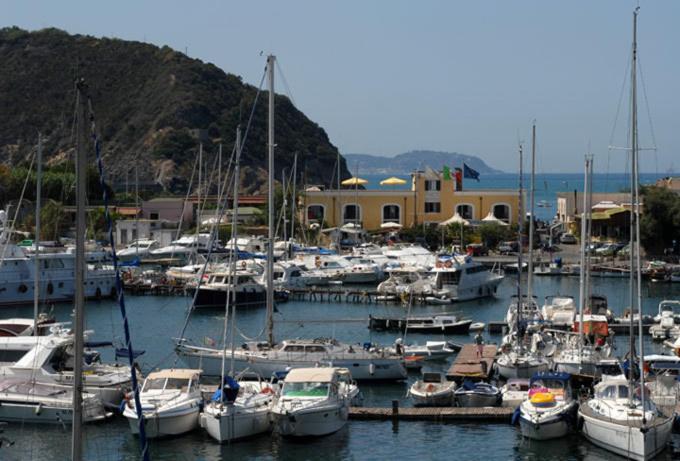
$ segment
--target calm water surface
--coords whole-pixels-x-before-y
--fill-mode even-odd
[[[576,436],[546,443],[523,441],[516,428],[506,424],[439,424],[427,422],[402,422],[395,426],[390,422],[351,421],[345,429],[333,435],[315,440],[295,441],[267,435],[229,445],[218,445],[200,431],[178,438],[151,442],[152,459],[159,460],[315,460],[450,459],[466,460],[549,459],[563,460],[600,459],[618,459]],[[345,342],[362,343],[368,340],[385,344],[395,342],[396,334],[371,332],[365,327],[368,314],[405,315],[405,308],[398,306],[382,306],[335,303],[290,302],[279,306],[276,316],[276,338],[333,336]],[[186,297],[127,297],[128,312],[135,348],[147,350],[140,360],[145,372],[157,367],[180,365],[173,352],[173,340],[181,331],[189,301]],[[70,453],[70,427],[22,425],[6,425],[2,436],[15,443],[9,448],[4,442],[0,448],[0,460],[67,460]],[[126,420],[118,417],[103,424],[86,426],[86,460],[138,460],[138,440],[130,434]],[[504,317],[509,297],[514,290],[514,279],[508,278],[503,283],[496,298],[463,303],[449,307],[440,306],[414,307],[412,313],[452,311],[478,321],[500,320]],[[94,331],[93,340],[112,339],[122,345],[122,328],[117,304],[109,301],[88,303],[86,325]],[[201,344],[209,338],[219,341],[223,318],[218,312],[202,313],[192,314],[185,336]],[[389,406],[392,399],[405,399],[408,383],[392,384],[361,384],[366,406]],[[593,279],[593,291],[607,295],[612,309],[619,314],[627,307],[627,280],[609,279]],[[646,284],[643,289],[645,313],[656,313],[659,300],[680,298],[680,284]],[[535,290],[539,298],[552,294],[578,295],[578,278],[552,278],[535,279]],[[264,309],[238,312],[237,323],[242,334],[252,337],[261,334],[264,321]],[[3,317],[32,316],[32,307],[3,309]],[[59,321],[70,320],[70,305],[57,305],[54,312]],[[416,335],[406,338],[406,342],[423,342],[428,339],[441,339],[436,335]],[[470,342],[468,335],[447,337],[458,342]],[[625,353],[625,337],[619,337],[619,354]],[[112,351],[102,350],[105,361],[113,361]],[[441,364],[433,369],[445,369],[448,364]],[[648,351],[658,348],[648,342]],[[411,374],[408,382],[417,378],[418,374]],[[499,337],[486,337],[491,341],[499,341]],[[236,343],[244,341],[239,335]]]

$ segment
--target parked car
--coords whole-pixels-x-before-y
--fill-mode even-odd
[[[595,255],[597,250],[603,246],[604,244],[600,242],[592,242],[587,246],[586,251],[587,254]]]
[[[617,256],[622,257],[629,257],[630,255],[630,244],[626,244],[625,246],[618,251]]]
[[[597,248],[594,253],[597,256],[614,256],[620,248],[614,243],[606,243]]]
[[[560,243],[565,244],[574,244],[578,243],[576,238],[573,234],[569,233],[565,233],[561,235],[560,239]]]
[[[481,244],[468,244],[467,247],[467,254],[471,256],[487,256],[489,252],[488,248],[484,245],[480,243]]]
[[[512,253],[516,253],[518,250],[518,242],[516,241],[506,241],[500,243],[497,248],[498,253],[502,255],[510,254]]]

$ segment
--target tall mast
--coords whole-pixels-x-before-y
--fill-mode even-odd
[[[521,287],[522,283],[522,269],[523,259],[522,255],[523,251],[522,243],[523,223],[524,214],[523,209],[523,147],[521,143],[519,146],[519,185],[518,208],[518,269],[517,292],[517,311],[516,316],[517,320],[516,324],[518,335],[520,330],[522,302],[522,291]]]
[[[579,364],[581,364],[583,341],[583,332],[584,312],[586,305],[586,298],[587,294],[586,285],[586,274],[587,268],[586,256],[588,237],[588,227],[589,211],[588,202],[590,171],[592,157],[586,154],[585,158],[584,181],[583,211],[582,215],[581,230],[580,267],[581,267],[579,276],[580,280],[579,301],[579,340],[578,344],[579,358]]]
[[[291,242],[294,237],[294,231],[295,215],[297,206],[296,193],[297,164],[298,153],[295,151],[294,158],[293,166],[292,185],[292,194],[291,213],[290,236]],[[292,242],[288,254],[289,258],[293,256]]]
[[[239,199],[238,195],[240,183],[240,170],[241,138],[241,129],[240,124],[237,126],[236,143],[236,154],[234,171],[232,225],[231,233],[232,247],[231,253],[232,262],[230,262],[230,273],[234,272],[236,268],[231,266],[237,264],[238,256],[237,242],[238,232],[238,213]],[[234,297],[232,305],[231,326],[231,330],[230,334],[231,338],[230,351],[231,351],[230,364],[230,375],[234,377],[234,352],[235,330],[236,313],[235,290],[234,288]],[[229,285],[233,285],[233,278]],[[224,377],[222,377],[222,382],[224,381]]]
[[[274,69],[276,57],[270,54],[267,59],[267,69],[269,92],[268,107],[268,239],[266,276],[266,303],[267,311],[266,326],[269,344],[274,345],[273,326],[273,314],[274,302],[273,279],[273,257],[274,235],[274,153],[275,146],[274,139],[275,132],[274,119],[275,102],[274,85]]]
[[[40,263],[39,259],[40,253],[39,249],[41,230],[41,194],[42,172],[42,138],[40,132],[38,135],[37,162],[36,189],[35,231],[35,250],[34,261],[35,265],[34,286],[34,314],[33,335],[37,337],[38,331],[39,299],[40,291]]]
[[[337,185],[338,201],[337,208],[338,218],[336,221],[336,247],[339,254],[340,251],[340,240],[341,242],[340,230],[342,218],[342,205],[341,200],[342,196],[340,188],[341,188],[340,169],[340,154],[338,149],[336,162],[337,172]]]
[[[84,321],[84,286],[85,282],[84,271],[85,256],[84,252],[86,225],[85,207],[86,191],[86,172],[87,162],[85,146],[88,144],[86,135],[84,91],[86,87],[84,81],[80,80],[77,84],[77,109],[76,164],[76,240],[75,263],[74,328],[74,364],[73,397],[72,446],[72,461],[78,461],[82,460],[82,394],[83,390],[82,375],[84,337],[83,339]]]
[[[139,184],[138,167],[138,163],[136,159],[135,164],[135,235],[135,240],[137,240],[135,251],[136,258],[139,262],[139,225],[138,227],[139,221]]]
[[[282,238],[285,244],[287,241],[287,213],[286,209],[287,201],[287,184],[286,177],[287,169],[283,167],[282,172],[282,211],[281,209],[282,217]]]
[[[528,264],[527,287],[527,293],[528,303],[531,303],[533,298],[533,254],[534,226],[534,208],[535,186],[535,163],[536,141],[536,125],[534,121],[532,128],[532,151],[531,166],[530,189],[530,211],[529,234],[529,253]]]
[[[201,142],[199,145],[198,168],[198,185],[197,190],[196,221],[196,237],[195,248],[196,254],[198,249],[198,241],[200,232],[201,216],[201,197],[202,175],[202,167],[203,147]]]

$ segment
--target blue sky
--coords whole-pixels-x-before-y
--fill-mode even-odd
[[[416,148],[477,154],[493,167],[515,171],[517,138],[529,141],[531,120],[538,120],[538,172],[581,172],[583,155],[590,144],[599,172],[628,170],[623,151],[608,151],[630,51],[632,11],[638,1],[614,0],[557,2],[552,0],[482,1],[390,1],[346,0],[333,3],[315,0],[219,2],[143,1],[2,1],[2,24],[31,29],[58,27],[70,32],[143,41],[187,51],[190,56],[213,63],[253,84],[258,83],[265,63],[259,52],[276,54],[297,106],[327,130],[331,140],[342,152],[393,155]],[[640,1],[639,40],[640,56],[657,150],[643,152],[642,171],[650,172],[680,171],[680,27],[680,2],[672,0]],[[618,146],[626,143],[627,101],[624,97],[613,141]],[[641,144],[652,145],[645,100],[640,100]],[[280,80],[277,91],[286,93]]]

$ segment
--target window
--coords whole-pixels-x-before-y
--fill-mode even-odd
[[[457,205],[456,210],[459,215],[464,219],[468,220],[473,219],[474,210],[472,206],[473,205],[465,204],[459,204],[461,205]]]
[[[510,217],[510,207],[506,204],[497,204],[493,206],[493,215],[498,219],[509,223]]]
[[[315,221],[319,223],[323,222],[325,215],[325,210],[323,205],[311,205],[307,207],[307,220],[311,222],[311,221]]]
[[[440,202],[425,202],[425,213],[440,213],[441,211],[441,206]]]
[[[353,204],[348,204],[344,206],[343,219],[344,223],[360,221],[361,217],[361,209],[359,205]]]
[[[384,223],[389,222],[400,223],[400,209],[399,205],[384,205],[382,215],[382,222]]]
[[[149,218],[151,220],[158,220],[159,218],[159,213],[157,212],[153,213],[150,213]]]
[[[441,184],[440,180],[426,180],[425,183],[425,190],[428,191],[440,191],[441,189]]]

